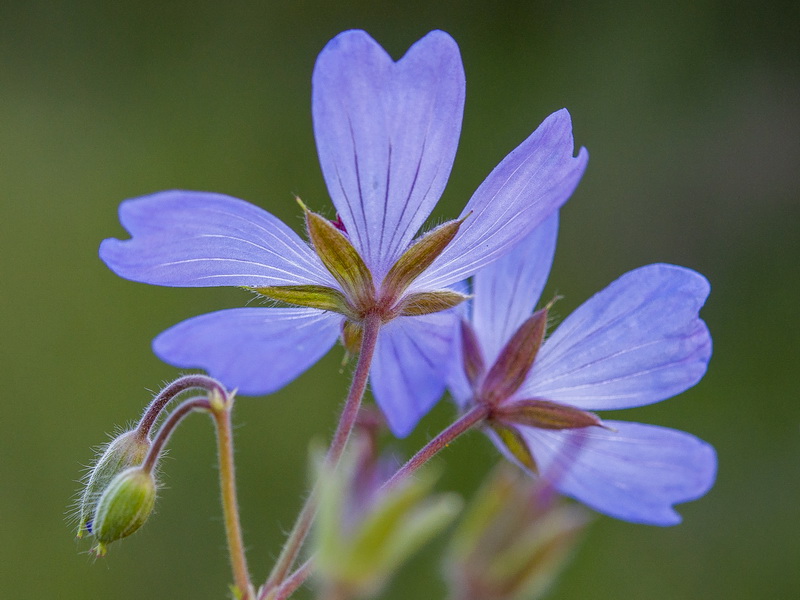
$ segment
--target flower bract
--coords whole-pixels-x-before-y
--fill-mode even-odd
[[[463,299],[447,288],[500,257],[566,201],[582,176],[589,155],[582,148],[575,157],[570,118],[565,109],[551,115],[492,171],[465,206],[459,218],[415,239],[441,195],[452,167],[460,132],[465,94],[464,74],[457,45],[447,33],[435,30],[413,45],[397,63],[364,31],[346,31],[330,41],[318,57],[313,76],[312,109],[315,135],[323,176],[338,216],[334,223],[305,208],[309,244],[270,213],[239,199],[207,192],[167,191],[125,201],[120,208],[120,220],[132,239],[106,239],[100,247],[100,256],[117,275],[136,281],[165,286],[242,286],[292,306],[288,308],[241,308],[210,313],[180,323],[154,339],[154,352],[167,362],[182,368],[201,368],[241,394],[260,395],[276,391],[315,363],[340,337],[357,342],[362,318],[377,313],[383,321],[370,378],[373,393],[395,435],[405,436],[442,395],[445,385],[439,368],[451,348],[453,314],[446,310]]]

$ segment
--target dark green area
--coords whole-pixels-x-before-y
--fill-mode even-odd
[[[592,155],[586,177],[562,214],[561,238],[548,294],[564,294],[556,309],[563,316],[617,276],[639,265],[662,260],[692,267],[707,275],[714,289],[703,314],[714,336],[715,352],[707,378],[684,395],[621,417],[686,429],[716,445],[720,462],[718,483],[706,498],[681,508],[684,524],[665,530],[599,518],[552,597],[561,599],[790,598],[800,595],[800,410],[795,369],[798,362],[800,97],[798,4],[692,1],[674,3],[549,1],[512,3],[332,2],[73,2],[33,1],[0,3],[0,327],[4,399],[0,443],[0,596],[11,598],[224,598],[230,576],[225,556],[210,422],[197,415],[173,440],[156,514],[141,531],[95,562],[74,541],[63,516],[90,450],[116,426],[137,418],[151,393],[178,373],[152,356],[149,341],[163,329],[189,316],[250,301],[251,295],[237,290],[155,288],[118,279],[97,259],[97,246],[104,237],[124,235],[115,211],[123,198],[175,187],[228,193],[261,205],[300,229],[303,221],[292,194],[299,194],[311,209],[332,214],[315,155],[310,116],[310,78],[316,53],[344,28],[364,27],[396,57],[431,28],[448,30],[460,44],[469,84],[463,134],[451,181],[434,217],[453,218],[491,168],[551,112],[566,105],[573,116],[576,140]],[[329,437],[346,384],[339,348],[301,379],[269,398],[241,398],[236,415],[241,504],[252,572],[262,579],[303,494],[309,440]],[[473,435],[447,449],[442,488],[470,492],[497,455],[484,438]],[[390,598],[443,598],[435,560],[439,545],[409,565],[393,588]],[[445,401],[397,449],[410,454],[453,415]]]

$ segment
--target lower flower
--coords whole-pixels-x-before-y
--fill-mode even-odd
[[[627,273],[578,308],[544,341],[544,331],[534,325],[546,320],[547,309],[530,316],[546,281],[555,248],[558,217],[551,217],[505,257],[475,275],[469,320],[462,326],[460,350],[448,384],[455,399],[463,408],[480,402],[490,408],[486,432],[506,456],[530,472],[547,479],[560,491],[603,513],[627,521],[657,525],[674,525],[682,520],[672,505],[701,497],[712,487],[716,473],[716,453],[710,445],[688,433],[651,425],[601,420],[590,411],[630,408],[658,402],[692,387],[703,377],[711,352],[710,334],[698,314],[709,292],[708,282],[696,272],[672,265],[654,264]]]

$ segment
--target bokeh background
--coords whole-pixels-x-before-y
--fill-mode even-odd
[[[684,524],[666,530],[598,518],[551,597],[562,598],[788,598],[800,595],[800,400],[797,389],[800,114],[800,3],[697,0],[670,2],[581,1],[481,2],[251,2],[190,1],[136,2],[31,0],[0,3],[0,320],[3,404],[0,443],[0,596],[7,598],[224,598],[230,578],[219,511],[212,428],[205,417],[192,417],[172,440],[158,512],[142,531],[96,562],[75,541],[65,518],[82,467],[111,430],[136,418],[155,390],[178,373],[150,354],[151,337],[190,315],[244,304],[250,296],[237,290],[155,288],[118,279],[97,258],[97,246],[104,237],[125,236],[115,213],[121,199],[173,187],[224,192],[261,205],[301,230],[301,217],[291,195],[299,193],[313,209],[331,211],[316,158],[310,114],[310,78],[316,54],[339,30],[364,27],[396,57],[430,29],[443,28],[459,41],[467,74],[467,103],[459,154],[435,219],[454,216],[492,167],[554,110],[567,106],[573,115],[576,143],[590,149],[589,170],[562,214],[561,238],[549,289],[566,297],[557,306],[562,317],[617,276],[642,264],[663,260],[695,268],[709,277],[714,290],[703,313],[716,342],[709,373],[697,387],[673,399],[621,417],[685,429],[713,443],[719,454],[719,481],[705,499],[683,506]],[[308,440],[327,440],[346,387],[339,350],[273,397],[240,399],[236,412],[241,507],[252,570],[258,581],[265,575],[304,493]],[[482,435],[471,435],[446,450],[440,487],[469,494],[498,456]],[[441,541],[403,569],[387,598],[443,598],[437,563]],[[410,454],[452,417],[453,409],[444,401],[397,450]]]

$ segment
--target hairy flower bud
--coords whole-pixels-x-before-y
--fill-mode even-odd
[[[133,430],[119,435],[108,444],[89,473],[88,480],[81,496],[79,510],[79,524],[77,537],[82,537],[85,532],[93,533],[93,521],[98,501],[104,491],[115,476],[127,468],[141,464],[150,448],[151,442],[146,436],[142,436]]]
[[[99,555],[105,554],[107,545],[112,542],[129,536],[141,527],[151,514],[155,503],[157,487],[153,474],[139,467],[132,467],[120,473],[112,480],[99,499],[94,519],[93,533],[98,543],[94,551]]]

